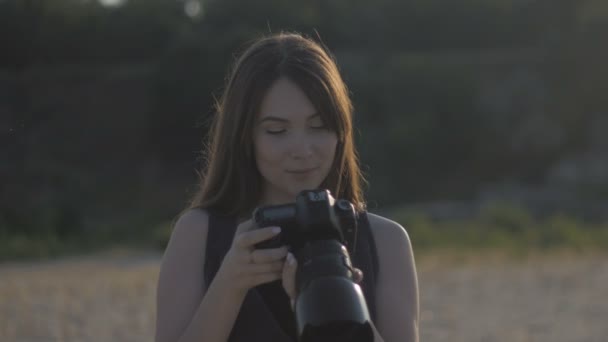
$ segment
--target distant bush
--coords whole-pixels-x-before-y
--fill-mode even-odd
[[[162,250],[166,248],[172,233],[173,229],[173,222],[162,222],[157,225],[153,230],[153,245]]]
[[[423,252],[436,249],[469,250],[477,251],[498,249],[524,253],[537,250],[546,251],[557,249],[569,249],[579,251],[608,250],[608,222],[600,223],[590,223],[563,215],[557,215],[541,219],[535,219],[523,208],[508,204],[497,204],[481,210],[478,216],[469,219],[449,220],[437,220],[420,211],[396,210],[384,214],[405,227],[410,237],[415,250]],[[0,231],[0,261],[14,259],[35,258],[39,259],[71,254],[86,253],[117,245],[124,246],[151,248],[162,251],[166,248],[173,230],[173,220],[160,220],[155,223],[145,218],[139,218],[84,235],[78,235],[68,238],[53,231],[38,235],[10,234]],[[132,232],[126,228],[136,226]]]
[[[387,215],[405,227],[409,234],[415,249],[424,250],[439,248],[487,249],[494,248],[500,248],[512,250],[547,250],[552,249],[599,250],[608,248],[608,222],[600,223],[589,223],[575,218],[562,215],[557,215],[542,219],[535,219],[523,208],[507,204],[501,204],[483,209],[476,218],[457,220],[434,220],[424,213],[407,211],[397,211]]]
[[[407,231],[416,250],[431,250],[437,248],[484,250],[485,249],[506,249],[514,251],[548,250],[555,249],[571,249],[580,251],[608,249],[608,222],[600,223],[590,223],[564,215],[556,215],[541,219],[536,219],[524,208],[511,204],[503,203],[489,206],[479,212],[478,216],[470,219],[450,220],[435,220],[422,212],[406,211],[394,211],[385,215],[403,225]],[[150,245],[161,250],[165,250],[173,230],[173,221],[163,221],[154,226],[150,235]]]

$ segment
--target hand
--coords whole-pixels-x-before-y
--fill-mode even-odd
[[[288,253],[283,267],[282,276],[282,283],[283,287],[290,299],[291,307],[293,311],[295,307],[295,300],[297,296],[295,282],[297,266],[297,261],[292,253]],[[363,279],[363,272],[357,268],[353,268],[353,281],[356,283],[360,283]]]
[[[281,279],[284,260],[287,254],[287,247],[283,247],[271,249],[255,249],[255,244],[273,237],[280,232],[280,227],[269,227],[258,229],[254,229],[253,221],[249,220],[242,223],[237,227],[231,247],[224,258],[218,272],[219,279],[227,286],[231,288],[238,294],[245,295],[249,289],[258,285],[276,280]]]

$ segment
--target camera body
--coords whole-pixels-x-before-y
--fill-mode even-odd
[[[253,217],[257,227],[281,226],[282,232],[273,238],[257,244],[255,248],[275,248],[286,245],[295,252],[305,245],[315,241],[332,239],[341,243],[354,253],[354,249],[356,242],[357,216],[352,204],[346,200],[341,199],[337,200],[333,198],[329,190],[304,190],[296,198],[295,203],[275,206],[259,207],[254,210]]]
[[[334,199],[328,189],[304,190],[296,198],[295,203],[290,204],[257,208],[254,212],[253,217],[257,227],[281,226],[281,233],[271,239],[257,244],[255,248],[274,248],[287,245],[299,263],[296,273],[296,291],[295,314],[299,340],[304,342],[313,341],[373,341],[373,332],[367,305],[360,286],[353,281],[353,271],[348,249],[354,251],[357,233],[357,215],[352,204],[348,200]]]

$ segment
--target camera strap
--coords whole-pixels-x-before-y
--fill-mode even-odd
[[[343,233],[342,231],[345,246],[351,256],[354,256],[356,251],[357,241],[358,228],[360,219],[363,213],[356,213],[355,221],[349,222],[348,226],[344,228]]]

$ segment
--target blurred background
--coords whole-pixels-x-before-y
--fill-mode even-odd
[[[295,31],[320,38],[335,56],[351,92],[355,107],[356,137],[364,171],[369,182],[366,192],[370,211],[390,216],[407,228],[416,252],[502,250],[518,255],[555,250],[603,251],[608,245],[608,2],[601,0],[374,0],[287,1],[273,0],[0,0],[0,260],[7,265],[16,260],[74,255],[116,248],[144,248],[160,255],[170,234],[171,224],[197,189],[197,171],[214,99],[220,96],[227,71],[247,42],[268,32]],[[18,328],[0,325],[0,335],[17,336]],[[423,286],[426,272],[436,270],[424,263],[420,271]],[[598,308],[593,317],[608,317],[608,310]],[[441,340],[440,330],[429,330],[434,340]],[[445,333],[454,336],[451,325],[440,325]],[[522,333],[506,340],[525,340],[530,337]],[[531,332],[543,332],[542,323],[531,326]],[[599,333],[586,340],[600,341]]]
[[[367,191],[370,210],[393,216],[409,226],[414,221],[470,220],[482,216],[499,225],[507,221],[513,231],[557,217],[562,226],[597,224],[608,220],[608,43],[608,5],[602,0],[463,0],[455,3],[436,0],[319,1],[291,2],[275,0],[0,0],[0,233],[3,258],[21,255],[53,255],[70,248],[89,248],[114,241],[163,245],[171,222],[196,190],[201,149],[215,97],[220,97],[227,70],[248,41],[270,32],[295,31],[321,38],[336,57],[354,99],[358,149],[369,184]],[[431,242],[421,235],[420,247]]]

